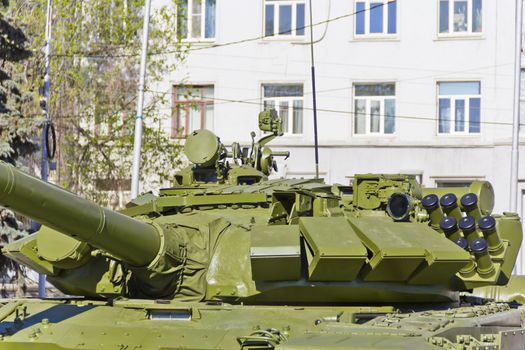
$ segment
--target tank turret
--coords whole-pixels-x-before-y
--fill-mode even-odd
[[[521,223],[514,214],[491,215],[495,199],[489,182],[475,182],[468,188],[435,189],[422,187],[411,175],[356,174],[352,186],[327,185],[320,179],[267,179],[274,156],[288,156],[288,152],[272,152],[265,144],[282,133],[281,122],[273,112],[262,112],[259,117],[260,130],[268,133],[244,150],[236,143],[229,149],[209,130],[197,130],[186,140],[185,153],[192,164],[178,174],[175,186],[161,190],[159,197],[147,194],[134,200],[122,212],[113,212],[64,190],[27,175],[6,164],[0,164],[0,203],[43,224],[43,228],[33,236],[7,246],[4,254],[38,271],[49,275],[49,280],[66,293],[101,297],[132,296],[151,298],[210,300],[250,303],[299,303],[440,301],[447,303],[458,299],[458,292],[489,285],[505,285],[510,277],[521,242]]]
[[[494,193],[489,182],[479,180],[464,188],[423,188],[414,176],[399,174],[356,174],[351,185],[326,185],[322,179],[268,179],[276,156],[288,156],[288,152],[273,152],[266,143],[282,134],[281,121],[270,111],[259,114],[261,137],[246,147],[236,143],[227,148],[213,132],[201,129],[190,134],[184,147],[190,165],[178,173],[172,187],[137,197],[118,213],[104,208],[74,194],[30,176],[4,163],[0,163],[0,203],[43,224],[38,232],[4,247],[3,254],[47,276],[49,281],[69,297],[59,300],[0,300],[0,342],[2,349],[42,348],[49,349],[349,349],[523,349],[525,309],[506,303],[491,303],[487,298],[518,302],[525,301],[523,276],[510,278],[522,240],[522,228],[519,217],[514,213],[493,214]]]

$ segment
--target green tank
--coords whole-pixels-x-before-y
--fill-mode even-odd
[[[69,297],[62,299],[4,299],[0,308],[0,349],[287,349],[525,349],[525,310],[519,306],[525,292],[522,277],[511,277],[522,239],[521,219],[514,213],[493,214],[494,194],[490,183],[476,180],[467,188],[424,188],[411,175],[357,174],[352,185],[326,184],[320,179],[268,179],[276,165],[274,157],[289,157],[288,152],[273,152],[266,144],[282,134],[282,124],[273,110],[259,114],[260,140],[252,133],[252,147],[242,147],[236,143],[228,148],[209,130],[197,130],[188,136],[184,149],[191,165],[176,174],[172,188],[162,189],[158,196],[148,192],[133,200],[121,212],[110,211],[67,191],[30,176],[5,163],[0,163],[0,204],[43,224],[39,232],[6,246],[4,255],[48,277],[48,281]]]

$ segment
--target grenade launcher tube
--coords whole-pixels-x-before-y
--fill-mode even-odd
[[[141,267],[150,264],[155,258],[161,248],[161,238],[158,231],[151,225],[113,211],[103,208],[92,202],[54,185],[42,181],[18,170],[14,166],[0,161],[0,204],[64,234],[103,250],[118,259],[133,266]]]

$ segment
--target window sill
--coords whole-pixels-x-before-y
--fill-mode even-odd
[[[264,36],[259,43],[263,44],[267,43],[276,42],[288,42],[293,44],[297,43],[301,44],[306,42],[306,37],[304,36]]]
[[[362,134],[358,134],[354,133],[353,132],[352,137],[355,137],[359,139],[373,138],[375,139],[380,138],[391,139],[396,137],[397,136],[396,133],[388,134],[374,133]]]
[[[437,133],[436,135],[437,137],[446,138],[470,138],[481,137],[482,135],[482,133],[480,132],[478,133]]]
[[[201,45],[203,46],[209,44],[213,44],[217,41],[216,40],[215,38],[211,39],[184,39],[181,41],[183,45],[184,44]]]
[[[363,36],[355,36],[349,41],[352,42],[368,42],[372,41],[383,42],[396,42],[400,41],[400,39],[397,35],[395,36],[390,36],[384,35],[380,36],[370,35],[367,35]]]
[[[460,40],[485,40],[485,36],[482,34],[477,33],[473,34],[474,33],[470,33],[468,34],[457,34],[437,35],[434,39],[434,41],[441,41]]]

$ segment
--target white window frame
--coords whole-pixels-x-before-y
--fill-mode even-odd
[[[213,42],[216,40],[217,22],[217,12],[218,0],[216,1],[215,14],[215,23],[214,34],[215,34],[213,38],[205,38],[206,14],[206,0],[188,0],[187,14],[187,18],[184,19],[186,24],[186,29],[187,37],[182,39],[183,42]],[[202,8],[201,17],[201,27],[200,31],[201,33],[200,37],[192,37],[191,32],[193,21],[193,6],[192,6],[195,1],[201,2],[201,10]]]
[[[481,81],[439,81],[437,84],[437,133],[439,136],[456,135],[477,136],[481,135],[482,130],[481,126],[482,122],[481,107],[482,100],[481,87]],[[439,83],[463,83],[465,82],[480,83],[480,94],[448,95],[440,95],[439,90]],[[470,132],[470,98],[480,98],[480,132]],[[440,99],[445,99],[447,98],[451,100],[450,107],[450,111],[449,132],[440,132],[439,128],[440,116]],[[464,131],[455,131],[456,116],[455,109],[457,100],[465,100],[465,108]]]
[[[305,0],[264,0],[263,5],[263,36],[265,40],[303,40],[306,38],[307,30],[307,25],[306,21],[308,8]],[[279,30],[280,8],[283,5],[289,5],[292,7],[291,28],[291,34],[279,34]],[[269,36],[266,35],[266,5],[273,4],[274,6],[274,31],[273,35]],[[300,35],[297,35],[297,4],[301,4],[304,5],[304,11],[305,15],[304,22],[304,34]]]
[[[438,37],[442,38],[453,37],[463,37],[467,36],[474,37],[478,37],[483,36],[484,31],[485,27],[485,12],[486,1],[482,0],[481,31],[479,32],[472,32],[473,20],[473,0],[449,0],[448,19],[448,24],[449,32],[440,32],[440,18],[441,20],[440,4],[441,0],[437,0],[437,33]],[[454,31],[454,1],[467,1],[468,20],[467,27],[467,31],[463,32],[458,32]]]
[[[358,137],[369,136],[394,136],[397,132],[397,125],[395,124],[395,128],[393,133],[384,133],[384,127],[386,115],[385,112],[385,100],[394,100],[395,109],[397,112],[397,104],[396,95],[382,96],[356,96],[356,86],[361,85],[391,84],[396,85],[395,82],[372,82],[370,83],[357,83],[353,84],[353,104],[352,108],[353,121],[352,125],[353,129],[353,135]],[[355,108],[358,100],[365,100],[365,126],[366,128],[365,133],[357,133],[356,122],[357,114]],[[379,118],[380,122],[379,128],[379,132],[371,132],[371,100],[379,100],[380,102]],[[397,122],[396,114],[394,114],[395,123]]]
[[[396,7],[396,33],[388,33],[388,3],[393,0],[354,0],[354,13],[357,12],[357,2],[365,2],[364,21],[364,34],[357,34],[357,19],[354,15],[353,30],[353,34],[355,39],[359,39],[364,38],[368,39],[371,38],[397,38],[398,34],[399,20],[399,2],[397,2]],[[383,33],[370,33],[370,4],[373,2],[383,2]]]
[[[288,103],[288,112],[287,127],[287,131],[284,131],[284,135],[289,136],[300,136],[304,135],[304,84],[295,82],[277,83],[270,83],[266,82],[261,84],[261,90],[262,102],[261,106],[264,111],[264,105],[266,101],[273,101],[276,110],[280,117],[280,102],[284,101]],[[299,97],[299,96],[273,97],[264,97],[264,87],[269,85],[299,85],[303,86],[303,95]],[[294,107],[293,102],[297,100],[301,100],[303,105],[302,110],[302,133],[293,133],[294,125]]]
[[[468,176],[442,176],[436,175],[438,176],[429,176],[431,183],[430,187],[438,188],[450,187],[454,187],[454,185],[461,184],[471,183],[475,181],[480,181],[485,180],[485,176],[474,176],[476,175]],[[439,187],[440,184],[445,186]],[[448,184],[453,186],[446,186]]]

